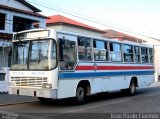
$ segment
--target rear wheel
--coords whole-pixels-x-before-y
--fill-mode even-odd
[[[85,87],[79,86],[78,85],[76,92],[76,98],[77,102],[81,104],[85,102],[86,96],[86,92],[84,88]]]
[[[130,96],[134,96],[136,92],[136,85],[134,80],[131,80],[130,85],[127,91]]]

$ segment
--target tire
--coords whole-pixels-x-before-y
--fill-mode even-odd
[[[134,96],[136,93],[136,85],[134,81],[132,80],[131,79],[130,85],[127,91],[130,96]]]
[[[85,89],[81,86],[78,86],[76,90],[76,99],[79,105],[80,104],[84,104],[86,100],[86,93]]]

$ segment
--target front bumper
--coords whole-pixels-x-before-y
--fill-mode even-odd
[[[39,97],[48,98],[57,99],[57,89],[43,89],[29,88],[15,87],[9,87],[9,94],[21,95],[26,96],[30,96]]]

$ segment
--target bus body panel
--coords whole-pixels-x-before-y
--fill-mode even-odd
[[[56,99],[57,97],[57,92],[58,84],[57,86],[58,80],[58,66],[56,69],[49,71],[10,71],[10,81],[9,94],[23,95],[34,96],[39,97],[52,98]],[[53,89],[42,88],[42,83],[47,84],[51,84],[52,88]],[[14,81],[16,81],[16,84],[10,84]],[[16,85],[18,86],[15,86]]]
[[[112,91],[129,88],[130,82],[132,78],[136,78],[138,87],[142,87],[147,86],[154,82],[154,77],[153,73],[154,73],[153,65],[146,65],[142,64],[136,65],[138,64],[134,64],[110,63],[96,63],[96,64],[96,68],[94,65],[95,63],[91,62],[80,62],[75,70],[75,71],[70,72],[66,71],[60,72],[59,77],[58,94],[58,98],[72,97],[76,96],[76,89],[80,81],[84,81],[85,80],[89,81],[91,88],[91,94],[96,94],[96,93]],[[148,73],[148,75],[145,74]]]
[[[141,75],[143,76],[139,76],[138,85],[138,87],[145,87],[151,85],[153,82],[154,84],[154,75]]]

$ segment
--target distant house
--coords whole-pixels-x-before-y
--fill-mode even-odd
[[[99,37],[102,37],[102,34],[105,33],[105,32],[99,29],[85,24],[69,18],[59,15],[55,15],[47,17],[50,18],[46,20],[46,24],[47,28],[53,29],[51,28],[53,28],[57,30],[65,30],[65,31],[78,33],[80,34],[91,35]]]
[[[117,31],[116,30],[108,29],[109,30],[105,30],[105,34],[103,34],[103,37],[111,39],[117,39],[121,41],[129,41],[139,43],[145,42],[146,41],[137,37],[131,36],[133,35],[128,35],[128,34]]]
[[[3,82],[7,76],[6,73],[5,69],[10,66],[11,60],[11,55],[10,50],[11,52],[11,47],[12,43],[11,42],[12,38],[12,34],[19,31],[26,30],[33,28],[35,22],[38,23],[38,26],[41,27],[45,28],[46,26],[46,19],[47,17],[37,13],[42,11],[27,2],[24,0],[0,0],[0,78],[1,84],[2,84],[2,80]],[[6,85],[2,85],[0,85],[0,92],[4,90]]]

